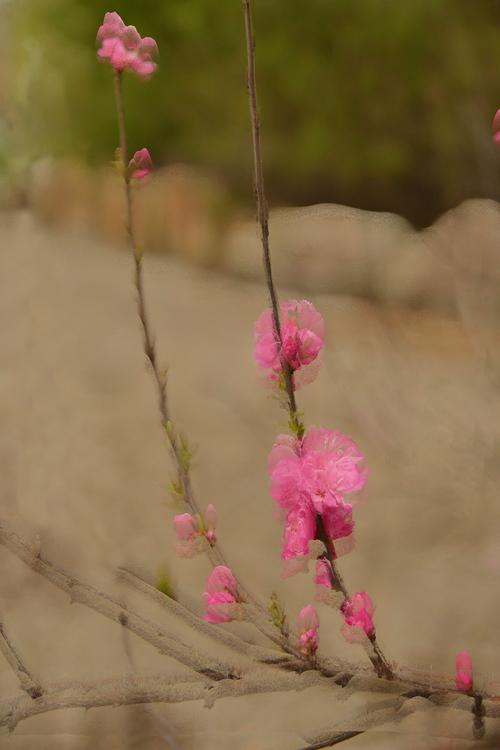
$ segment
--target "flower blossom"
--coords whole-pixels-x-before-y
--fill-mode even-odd
[[[342,633],[348,642],[355,643],[359,643],[363,641],[366,636],[371,637],[375,633],[375,629],[372,617],[375,607],[371,598],[367,592],[359,592],[346,599],[341,607],[341,611],[344,617],[344,625],[342,629]]]
[[[500,145],[500,109],[497,111],[493,120],[492,126],[493,136],[493,140],[495,144]]]
[[[472,690],[473,685],[472,666],[472,662],[470,654],[468,651],[462,651],[456,655],[456,671],[455,682],[457,690],[468,693]]]
[[[153,163],[148,148],[143,148],[135,152],[128,166],[131,177],[139,180],[143,179],[149,175],[153,168]]]
[[[313,657],[318,649],[319,638],[318,634],[319,628],[319,617],[316,610],[313,605],[308,605],[301,610],[298,617],[299,634],[298,645],[299,650],[305,657]]]
[[[219,624],[232,621],[240,616],[241,609],[236,578],[228,567],[224,566],[216,566],[212,571],[207,579],[206,590],[204,595],[206,610],[204,619],[211,624]]]
[[[106,13],[97,35],[97,41],[100,45],[97,54],[99,59],[110,64],[116,71],[131,70],[144,80],[148,78],[157,70],[157,65],[152,58],[158,54],[158,47],[156,41],[150,37],[142,38],[134,26],[127,26],[116,12]]]
[[[282,357],[291,369],[294,388],[313,381],[317,374],[319,368],[317,359],[324,345],[324,322],[321,315],[309,301],[288,300],[280,303],[281,323]],[[255,324],[255,359],[258,365],[268,372],[267,378],[278,382],[282,373],[282,365],[275,334],[274,320],[271,308],[267,308],[260,316]]]
[[[353,495],[363,488],[367,479],[364,457],[355,442],[338,431],[312,427],[306,433],[302,440],[286,435],[279,436],[269,455],[269,467],[272,496],[284,512],[284,526],[282,559],[286,561],[296,559],[292,566],[289,562],[285,567],[284,575],[290,575],[307,566],[310,542],[317,537],[317,515],[321,516],[326,535],[331,543],[335,557],[349,552],[353,546],[353,532],[352,503],[346,501],[346,495]]]
[[[210,544],[214,544],[216,540],[215,530],[217,523],[217,514],[214,506],[209,504],[204,515],[196,514],[193,516],[188,513],[179,514],[174,517],[174,526],[177,536],[176,553],[181,557],[192,557],[197,554],[203,552],[206,539]]]

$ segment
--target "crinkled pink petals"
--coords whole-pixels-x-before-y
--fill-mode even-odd
[[[309,378],[305,373],[317,359],[324,345],[324,322],[321,315],[309,301],[287,300],[280,304],[281,321],[282,356],[290,367],[293,373],[294,388],[311,381],[317,376],[317,366],[312,369]],[[267,378],[274,381],[279,380],[280,373],[282,368],[275,335],[274,321],[271,309],[266,309],[255,323],[255,360],[260,367],[268,371]],[[296,377],[299,371],[303,374],[301,378]]]
[[[458,690],[467,693],[471,692],[473,687],[472,660],[469,651],[462,651],[456,655],[456,670],[455,683]]]
[[[153,59],[158,53],[158,47],[154,39],[150,37],[142,38],[134,26],[125,26],[123,21],[117,13],[107,13],[97,33],[97,41],[101,45],[97,53],[99,59],[110,64],[116,71],[130,70],[136,73],[140,78],[147,79],[155,72],[157,66]]]
[[[308,605],[301,610],[298,617],[299,638],[297,644],[300,651],[304,656],[309,657],[314,656],[318,648],[319,640],[319,616],[314,606]]]
[[[495,144],[500,145],[500,109],[498,109],[493,120],[492,126],[493,136],[493,140]]]
[[[153,168],[153,162],[149,151],[147,148],[143,148],[135,152],[129,163],[129,168],[132,179],[133,178],[141,180],[148,176],[151,172]]]
[[[204,594],[205,604],[206,609],[204,619],[208,622],[214,624],[218,624],[241,618],[241,607],[236,578],[228,567],[224,566],[216,566],[212,571],[207,579],[206,590]]]
[[[282,573],[282,577],[288,577],[298,572],[301,572],[307,569],[308,561],[310,556],[309,545],[316,535],[316,520],[315,515],[311,508],[305,505],[299,505],[287,513],[285,522],[281,557],[285,562]]]
[[[342,628],[342,633],[348,642],[355,643],[362,643],[366,637],[370,637],[374,634],[375,630],[372,617],[375,608],[372,600],[367,592],[359,592],[344,601],[341,610],[344,617],[344,624]]]

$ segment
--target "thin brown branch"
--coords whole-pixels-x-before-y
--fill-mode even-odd
[[[71,576],[39,555],[34,554],[29,544],[2,522],[0,522],[0,544],[6,547],[30,568],[67,594],[72,602],[78,602],[125,627],[143,640],[151,644],[161,653],[172,658],[202,675],[218,680],[235,675],[231,666],[202,655],[190,645],[185,644],[178,638],[172,636],[161,627],[137,614],[110,596]]]
[[[4,624],[0,621],[0,649],[13,671],[22,689],[33,699],[37,698],[41,695],[43,691],[40,684],[29,670],[22,659],[18,651],[13,645],[6,632]]]
[[[181,495],[191,513],[199,515],[200,511],[192,486],[188,464],[183,456],[182,445],[173,425],[168,405],[166,376],[159,366],[154,339],[146,308],[142,268],[142,253],[136,236],[132,188],[128,167],[128,155],[121,72],[115,72],[114,85],[118,122],[121,163],[125,189],[126,207],[126,225],[128,238],[134,261],[134,282],[137,292],[137,308],[143,334],[143,349],[152,371],[156,389],[161,423],[167,437],[181,490]],[[272,641],[286,651],[296,656],[299,654],[282,635],[276,633],[274,628],[268,624],[266,608],[238,577],[239,589],[253,610],[252,620],[257,628]],[[206,553],[213,566],[228,564],[219,542],[206,545]]]
[[[265,276],[272,307],[275,337],[280,353],[282,345],[278,294],[274,283],[271,260],[269,238],[268,206],[266,198],[261,146],[260,121],[258,106],[256,74],[255,37],[253,26],[251,0],[243,0],[247,54],[247,82],[252,132],[255,190],[257,209],[257,218],[260,226]],[[289,417],[299,439],[303,437],[305,429],[303,423],[298,414],[291,368],[282,356],[282,369],[288,402]],[[324,556],[329,560],[333,571],[332,583],[335,589],[343,594],[345,600],[349,597],[349,593],[337,568],[335,560],[336,556],[331,543],[326,534],[321,516],[317,515],[317,537],[325,544],[326,552]],[[391,679],[393,670],[377,642],[375,632],[370,639],[372,648],[366,651],[378,676]]]

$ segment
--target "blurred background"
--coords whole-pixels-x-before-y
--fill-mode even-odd
[[[398,213],[419,227],[430,223],[445,210],[470,197],[499,197],[498,159],[489,140],[490,122],[500,100],[500,3],[496,0],[355,0],[268,0],[257,4],[258,71],[267,181],[271,205],[300,205],[329,202]],[[235,0],[172,0],[168,2],[117,0],[113,7],[143,32],[157,37],[161,53],[161,69],[146,87],[132,78],[127,83],[127,114],[133,148],[148,144],[158,166],[180,162],[209,170],[226,184],[233,200],[247,206],[252,198],[248,183],[251,170],[241,8]],[[47,157],[80,159],[93,166],[107,163],[116,146],[116,122],[110,95],[110,69],[95,63],[95,23],[109,8],[105,0],[3,0],[3,20],[0,152],[2,178],[21,181],[33,160]]]
[[[195,646],[216,647],[116,581],[117,565],[129,567],[200,613],[208,565],[204,557],[176,560],[171,516],[178,511],[167,489],[172,476],[149,369],[145,366],[124,229],[123,185],[111,164],[118,141],[110,68],[96,61],[95,34],[105,12],[114,10],[160,43],[160,69],[147,84],[127,75],[123,85],[131,151],[148,145],[157,169],[134,193],[139,232],[143,242],[146,300],[162,364],[169,367],[169,397],[174,421],[196,448],[193,481],[201,507],[214,502],[220,515],[218,534],[231,565],[265,601],[276,590],[292,622],[314,593],[310,576],[280,579],[280,529],[269,493],[266,458],[276,435],[287,430],[286,416],[260,382],[253,364],[253,323],[267,303],[253,200],[251,142],[246,91],[245,48],[241,0],[127,0],[108,5],[100,0],[4,0],[0,5],[0,473],[0,514],[53,560],[82,579],[111,592]],[[500,103],[500,2],[493,0],[254,0],[260,98],[274,268],[282,299],[306,295],[325,316],[325,359],[317,381],[297,394],[307,422],[351,434],[367,456],[370,473],[368,500],[356,512],[356,550],[341,559],[342,573],[352,591],[368,591],[375,601],[378,639],[392,661],[450,676],[457,651],[471,650],[477,686],[498,691],[500,612],[496,596],[500,583],[500,267],[499,152],[492,147],[491,120]],[[330,690],[221,701],[209,712],[201,704],[63,711],[25,721],[12,734],[0,733],[1,750],[297,750],[315,730],[365,704],[354,694],[334,702]],[[0,548],[0,617],[34,674],[49,681],[180,669],[124,630],[67,599]],[[469,716],[436,709],[351,740],[346,747],[375,750],[473,750]],[[362,663],[363,651],[342,641],[338,613],[321,606],[321,651]],[[0,700],[20,692],[12,672],[0,658]],[[227,625],[256,643],[260,636],[246,622]],[[488,721],[486,748],[499,747],[494,722]]]

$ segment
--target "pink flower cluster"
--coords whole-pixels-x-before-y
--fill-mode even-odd
[[[319,617],[317,611],[312,605],[308,605],[301,610],[298,617],[299,634],[298,647],[300,653],[309,658],[313,657],[318,649],[319,637]]]
[[[212,571],[207,579],[206,590],[204,594],[206,609],[204,619],[211,624],[218,624],[229,622],[234,619],[238,619],[241,610],[236,578],[228,567],[224,566],[216,566]]]
[[[457,690],[467,693],[471,693],[473,686],[472,661],[469,651],[462,651],[456,655],[456,674],[455,681]]]
[[[324,345],[324,322],[321,315],[309,301],[287,300],[280,304],[282,350],[281,355],[292,371],[294,387],[312,382],[316,377],[319,367],[318,357]],[[276,339],[272,312],[270,308],[262,312],[255,325],[255,359],[258,365],[267,371],[269,379],[275,381],[280,379],[282,365]]]
[[[209,504],[205,513],[204,517],[199,514],[193,515],[186,513],[174,516],[174,526],[177,536],[176,552],[181,557],[191,557],[204,551],[205,539],[212,545],[216,542],[215,530],[217,523],[217,515],[215,507],[211,504]]]
[[[147,79],[157,70],[157,64],[152,60],[158,53],[158,47],[156,41],[150,37],[142,38],[134,26],[126,26],[117,12],[107,12],[97,34],[97,41],[100,45],[97,54],[99,59],[110,64],[116,71],[131,70],[143,79]]]
[[[346,496],[360,491],[366,483],[367,475],[364,457],[354,441],[338,431],[312,427],[308,429],[302,440],[288,435],[279,436],[270,453],[269,464],[272,496],[284,512],[284,528],[282,552],[282,559],[286,561],[284,575],[290,575],[307,567],[310,542],[317,537],[317,516],[321,516],[326,533],[331,542],[336,557],[351,550],[353,545],[352,534],[354,527],[352,516],[352,503],[346,502]]]
[[[341,611],[344,617],[344,625],[341,631],[348,642],[355,643],[359,643],[363,641],[366,636],[370,637],[374,634],[375,630],[372,617],[375,607],[373,601],[367,592],[359,592],[346,599],[341,607]]]

